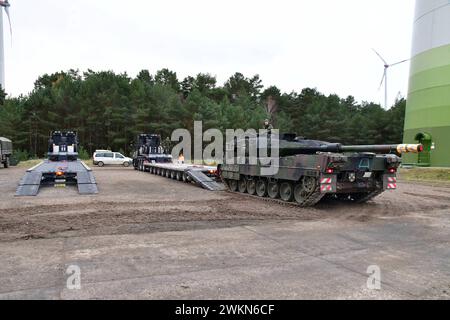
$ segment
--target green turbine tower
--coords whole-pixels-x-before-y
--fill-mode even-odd
[[[450,0],[416,0],[416,10],[414,22],[414,32],[409,86],[405,125],[404,139],[405,143],[412,143],[419,142],[423,144],[426,152],[418,155],[405,155],[403,164],[415,164],[421,166],[450,167]]]

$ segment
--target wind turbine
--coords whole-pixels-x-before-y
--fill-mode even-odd
[[[389,68],[403,63],[409,61],[410,59],[403,60],[392,64],[387,63],[387,61],[374,49],[372,49],[375,53],[382,61],[384,64],[384,71],[382,79],[380,83],[379,89],[380,89],[384,81],[385,87],[385,109],[389,108],[388,107],[388,76],[387,78],[388,73],[389,72],[387,72]]]
[[[10,3],[6,0],[0,0],[0,84],[4,91],[5,89],[5,65],[4,46],[4,42],[3,21],[3,9],[8,17],[10,32],[12,36],[12,30],[9,10],[10,6]]]

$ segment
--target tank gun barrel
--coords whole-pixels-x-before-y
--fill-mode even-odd
[[[280,143],[280,156],[291,156],[299,154],[314,154],[318,152],[343,153],[350,152],[366,152],[382,154],[386,154],[395,153],[399,155],[406,153],[419,153],[423,151],[423,145],[419,144],[382,145],[350,145],[348,146],[337,143],[324,144],[316,146],[300,145],[297,143]]]
[[[406,153],[419,153],[423,151],[423,146],[420,144],[401,144],[399,145],[371,145],[341,146],[341,152],[363,152],[384,153],[386,154],[391,153],[396,153],[400,155]]]

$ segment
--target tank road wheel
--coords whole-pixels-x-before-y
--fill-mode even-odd
[[[238,184],[238,189],[240,193],[246,193],[247,191],[247,180],[243,177],[241,177],[241,179]]]
[[[171,176],[171,171],[170,170],[166,170],[166,178],[170,178]]]
[[[99,166],[97,167],[103,167],[104,165],[104,163],[100,161],[100,163],[99,161],[97,165]]]
[[[251,195],[255,195],[256,193],[256,181],[253,179],[249,180],[247,180],[247,192]]]
[[[183,172],[182,177],[183,182],[188,183],[189,182],[187,174]]]
[[[177,172],[176,177],[176,178],[178,181],[182,181],[183,179],[182,172]]]
[[[230,191],[235,192],[238,190],[238,181],[236,180],[229,180],[229,185],[228,183]]]
[[[5,162],[4,163],[4,168],[6,168],[6,169],[10,167],[10,159],[7,155]]]
[[[270,198],[274,199],[278,199],[280,195],[280,190],[279,185],[276,181],[272,181],[268,183],[268,194]]]
[[[259,197],[266,197],[267,195],[268,188],[267,186],[267,182],[263,179],[261,179],[257,181],[256,186],[256,192]]]
[[[303,177],[300,181],[300,182],[296,184],[294,191],[294,197],[297,203],[302,204],[315,192],[317,184],[317,182],[316,178],[312,177]]]
[[[177,172],[176,171],[172,171],[171,173],[171,177],[174,181],[175,180],[177,176]]]
[[[292,183],[288,182],[282,182],[280,186],[280,197],[283,201],[290,202],[293,200],[294,196],[294,190]]]

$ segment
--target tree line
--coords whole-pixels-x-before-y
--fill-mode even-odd
[[[153,75],[145,69],[132,79],[126,73],[118,74],[111,71],[95,72],[91,70],[82,73],[76,70],[44,75],[38,78],[29,94],[16,97],[7,97],[0,91],[0,134],[13,140],[15,148],[33,157],[42,157],[46,153],[49,134],[53,130],[68,129],[78,131],[81,147],[91,154],[97,149],[114,149],[129,154],[132,150],[132,143],[138,133],[159,133],[163,138],[170,137],[173,130],[183,128],[193,131],[194,121],[203,121],[204,131],[210,128],[227,129],[237,129],[262,128],[265,119],[269,118],[275,128],[312,139],[349,144],[375,144],[400,143],[402,139],[406,100],[400,98],[390,110],[385,110],[378,104],[366,102],[359,103],[351,96],[342,99],[336,94],[325,95],[313,88],[306,88],[298,92],[283,93],[275,86],[264,88],[258,75],[249,78],[240,73],[236,73],[220,86],[214,76],[203,73],[180,80],[174,71],[163,69]]]

